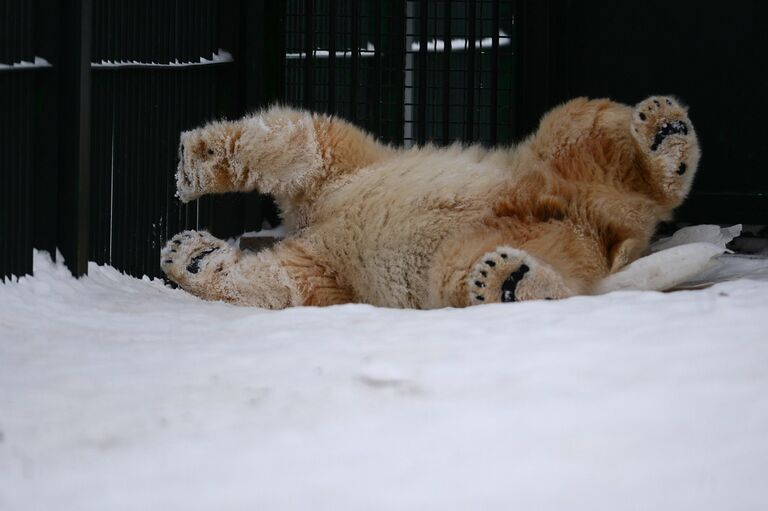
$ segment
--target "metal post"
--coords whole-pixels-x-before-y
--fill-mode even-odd
[[[80,276],[87,273],[89,238],[90,117],[90,80],[92,0],[65,0],[62,14],[63,22],[61,37],[61,47],[70,49],[61,53],[60,78],[60,156],[57,245],[73,275]]]

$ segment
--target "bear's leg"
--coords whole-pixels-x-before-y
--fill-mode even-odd
[[[168,277],[189,292],[206,300],[220,300],[235,304],[275,309],[301,305],[328,305],[348,302],[352,300],[351,292],[339,284],[333,271],[313,258],[310,246],[298,240],[286,240],[268,249],[255,253],[241,250],[205,232],[185,231],[173,237],[161,252],[161,267]]]
[[[487,219],[484,223],[458,232],[443,243],[436,253],[429,271],[429,296],[425,303],[428,308],[451,306],[460,307],[485,303],[565,298],[570,296],[589,293],[596,283],[611,272],[611,258],[618,258],[624,253],[617,248],[615,255],[608,255],[599,233],[586,225],[578,225],[569,221],[532,222],[528,220],[507,218]]]
[[[583,292],[583,286],[578,282],[568,278],[560,271],[528,251],[505,244],[492,245],[483,249],[469,243],[463,247],[458,245],[440,253],[436,259],[430,275],[430,296],[426,305],[428,309],[448,306],[457,307],[499,302],[510,302],[543,299],[557,299],[569,297]]]
[[[392,149],[377,143],[373,137],[352,125],[338,118],[282,107],[273,107],[237,121],[212,122],[205,126],[181,134],[180,159],[177,175],[178,196],[185,202],[210,193],[257,191],[273,195],[280,201],[311,200],[327,182],[337,177],[368,165],[392,153]]]
[[[672,97],[656,96],[642,101],[634,108],[630,131],[637,144],[639,152],[652,181],[658,188],[664,202],[668,202],[673,206],[677,206],[688,193],[700,158],[700,151],[696,134],[692,123],[688,117],[686,109]]]

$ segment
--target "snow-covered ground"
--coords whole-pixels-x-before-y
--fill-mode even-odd
[[[154,281],[133,279],[107,267],[90,266],[89,276],[78,280],[40,254],[36,257],[36,276],[0,286],[0,510],[341,510],[345,509],[490,510],[764,510],[768,504],[768,280],[738,280],[695,291],[667,293],[631,291],[559,301],[488,305],[461,310],[391,310],[359,305],[272,312],[204,302]]]

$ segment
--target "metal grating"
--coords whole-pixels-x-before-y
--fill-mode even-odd
[[[447,144],[455,140],[493,144],[512,141],[515,98],[514,18],[516,2],[499,0],[475,1],[414,1],[394,2],[376,1],[292,0],[287,3],[285,98],[290,103],[342,116],[377,134],[386,141],[406,144],[435,142]]]
[[[313,110],[339,115],[377,134],[388,142],[400,142],[402,138],[402,114],[405,1],[305,0],[290,0],[286,3],[284,97],[287,103]]]

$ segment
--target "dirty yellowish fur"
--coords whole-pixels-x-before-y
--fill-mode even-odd
[[[696,135],[685,108],[673,97],[651,97],[633,107],[606,100],[575,99],[545,114],[536,133],[515,147],[487,149],[477,146],[423,147],[406,150],[389,147],[341,119],[277,106],[237,121],[216,122],[182,134],[177,184],[179,197],[185,202],[210,193],[259,191],[276,197],[290,235],[277,245],[258,253],[242,252],[205,232],[186,231],[174,237],[163,250],[161,264],[170,279],[204,299],[270,308],[357,302],[390,307],[429,308],[536,299],[555,299],[591,292],[599,281],[637,258],[644,251],[659,220],[667,219],[688,193],[700,158]]]

